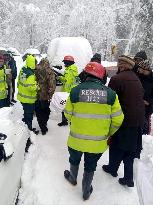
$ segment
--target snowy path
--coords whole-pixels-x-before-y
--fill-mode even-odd
[[[73,205],[80,205],[85,203],[88,205],[139,205],[139,201],[136,188],[125,188],[118,184],[118,178],[114,178],[103,172],[101,166],[107,162],[108,158],[108,151],[99,160],[93,183],[94,191],[89,200],[85,202],[82,200],[81,185],[82,176],[83,170],[83,163],[81,163],[78,178],[78,185],[74,187],[69,184],[63,177],[63,171],[69,167],[68,158],[68,153],[66,144],[69,128],[67,127],[63,127],[59,128],[57,125],[60,119],[60,115],[53,115],[51,112],[52,119],[50,119],[48,123],[49,131],[46,136],[39,135],[37,136],[33,135],[32,137],[34,144],[30,148],[29,153],[27,154],[23,170],[22,181],[22,189],[20,189],[20,197],[19,205],[64,205],[68,204]],[[119,171],[119,176],[122,177],[123,175],[121,168]]]

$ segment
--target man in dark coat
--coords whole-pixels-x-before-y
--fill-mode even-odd
[[[151,115],[153,112],[153,75],[150,64],[148,60],[144,60],[146,61],[142,61],[137,65],[139,66],[138,69],[137,74],[141,82],[144,89],[144,95],[145,113],[145,118],[143,130],[143,134],[150,134],[151,128]]]
[[[38,65],[37,64],[35,73],[37,81],[39,87],[36,104],[36,108],[35,108],[37,120],[43,136],[44,135],[48,132],[47,123],[49,118],[50,112],[50,107],[49,109],[51,99],[56,87],[55,75],[51,67],[50,66],[48,59],[42,59]]]
[[[126,56],[120,56],[118,59],[118,74],[112,77],[109,83],[109,87],[113,89],[118,95],[119,99],[124,115],[124,120],[122,125],[118,131],[111,137],[111,141],[109,151],[109,165],[103,165],[103,170],[108,173],[115,177],[117,176],[117,172],[121,162],[122,160],[124,164],[124,177],[119,179],[119,183],[122,185],[126,185],[130,187],[134,187],[133,176],[133,165],[134,159],[136,154],[140,154],[142,147],[142,137],[141,128],[143,127],[144,119],[144,109],[143,92],[143,88],[140,81],[132,69],[135,64],[133,60]]]

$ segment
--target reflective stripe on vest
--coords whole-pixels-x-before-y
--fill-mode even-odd
[[[122,114],[122,110],[120,110],[116,112],[111,114],[111,117],[116,117],[121,115]]]
[[[111,128],[118,129],[121,127],[119,126],[117,126],[111,125]]]
[[[27,87],[35,85],[36,84],[25,84],[19,81],[19,83],[18,84],[24,87]]]
[[[72,115],[79,118],[92,119],[110,119],[110,115],[108,114],[109,115],[105,114],[86,114],[73,112],[73,113],[66,110],[63,111],[66,113]]]
[[[78,139],[89,140],[98,141],[105,140],[109,137],[105,136],[95,136],[85,135],[77,134],[71,131],[70,132],[70,136],[71,136]]]
[[[34,99],[35,101],[36,97],[35,95],[35,97],[29,96],[24,95],[20,93],[17,94],[24,98],[29,99]]]

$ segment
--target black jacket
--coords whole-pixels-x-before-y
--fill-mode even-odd
[[[151,74],[147,76],[141,74],[137,74],[141,82],[144,89],[144,100],[145,100],[150,104],[147,106],[145,106],[145,112],[147,115],[151,115],[153,112],[153,73],[149,73]]]

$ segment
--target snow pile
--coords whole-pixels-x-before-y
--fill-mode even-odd
[[[82,37],[60,37],[62,38],[57,38],[52,40],[49,45],[48,50],[48,58],[51,64],[54,65],[63,65],[62,61],[66,55],[72,55],[74,58],[76,64],[78,67],[80,73],[85,66],[90,60],[93,55],[91,46],[87,39],[86,39]]]
[[[7,161],[1,161],[0,164],[0,182],[1,180],[0,187],[0,204],[3,205],[7,205],[14,204],[14,203],[18,189],[20,186],[20,179],[22,170],[22,166],[24,161],[24,152],[27,139],[29,136],[29,131],[28,133],[27,128],[19,119],[17,115],[16,115],[14,119],[14,108],[10,107],[12,108],[4,108],[0,109],[0,132],[6,134],[8,142],[14,147],[14,152],[12,157]]]
[[[153,136],[148,135],[144,135],[143,138],[143,150],[141,154],[141,158],[138,162],[137,160],[136,174],[137,186],[139,192],[140,204],[143,205],[152,205],[153,203],[153,165]]]
[[[33,204],[40,205],[64,205],[68,204],[75,205],[82,205],[85,203],[88,205],[98,204],[109,205],[129,205],[133,204],[135,205],[139,205],[139,201],[136,187],[130,189],[122,187],[118,182],[118,178],[114,178],[102,171],[102,165],[108,163],[108,152],[105,152],[101,158],[98,163],[97,170],[94,177],[93,184],[94,189],[93,193],[88,201],[84,202],[82,199],[82,190],[81,190],[83,170],[83,157],[80,166],[78,177],[78,185],[74,187],[69,184],[65,179],[63,175],[64,170],[69,168],[67,145],[67,139],[69,132],[69,126],[59,128],[57,124],[61,119],[61,113],[54,112],[52,108],[52,110],[48,124],[49,132],[44,137],[40,134],[37,136],[33,135],[33,145],[31,146],[24,165],[22,177],[22,187],[20,190],[19,205],[29,205]],[[123,166],[121,166],[119,170],[119,177],[123,177]],[[34,127],[37,127],[36,123]]]

